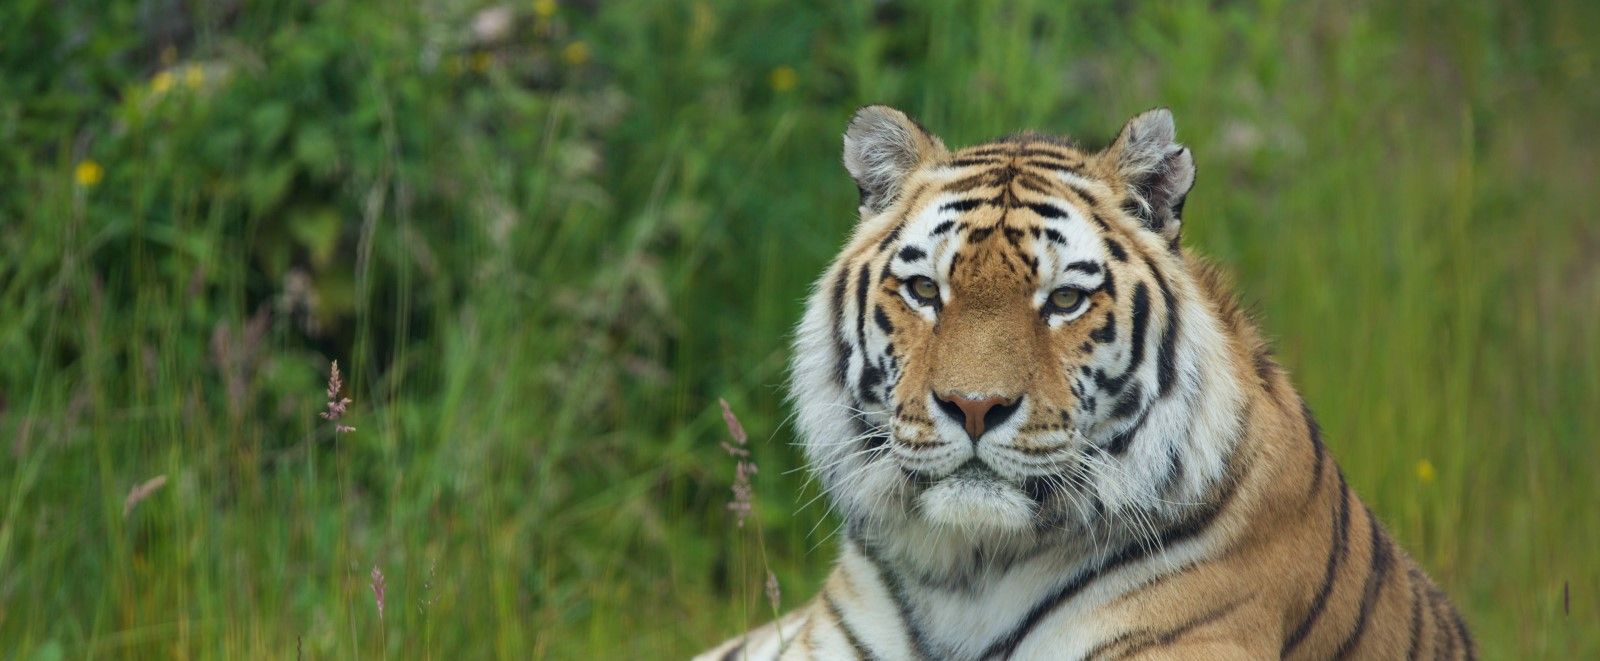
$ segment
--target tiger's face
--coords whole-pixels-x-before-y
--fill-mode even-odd
[[[1181,300],[1192,288],[1177,247],[1182,204],[1194,177],[1189,150],[1175,143],[1170,113],[1159,109],[1132,119],[1110,148],[1088,153],[1061,139],[1026,135],[952,152],[901,112],[876,105],[857,112],[845,136],[845,163],[861,190],[861,225],[815,291],[799,334],[794,363],[794,394],[809,460],[834,502],[852,522],[919,525],[927,529],[1027,537],[1053,529],[1090,527],[1115,512],[1149,506],[1182,489],[1187,451],[1168,439],[1138,443],[1142,433],[1170,434],[1185,423],[1178,408],[1161,404],[1192,391],[1206,356],[1183,349],[1211,323],[1200,313],[1185,333]]]

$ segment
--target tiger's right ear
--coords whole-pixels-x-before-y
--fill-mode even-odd
[[[899,195],[907,177],[926,161],[943,156],[947,152],[942,142],[901,111],[883,105],[872,105],[859,109],[848,124],[843,140],[843,163],[856,182],[860,195],[860,211],[863,218],[880,213],[889,207]]]

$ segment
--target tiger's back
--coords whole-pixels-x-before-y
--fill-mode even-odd
[[[839,562],[819,595],[804,607],[699,658],[1474,658],[1473,642],[1455,608],[1355,495],[1322,441],[1320,429],[1217,270],[1179,245],[1183,203],[1193,179],[1193,157],[1175,141],[1170,114],[1156,110],[1134,118],[1108,149],[1089,153],[1062,139],[1025,135],[953,152],[897,110],[873,106],[859,111],[846,134],[846,165],[862,190],[861,225],[813,294],[796,343],[793,392],[809,462],[846,522]]]

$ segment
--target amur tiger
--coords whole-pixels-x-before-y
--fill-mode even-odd
[[[810,298],[793,350],[791,393],[807,460],[844,522],[836,568],[810,604],[703,654],[705,659],[992,659],[1475,658],[1475,646],[1458,611],[1357,498],[1320,438],[1319,427],[1217,270],[1181,246],[1182,211],[1196,172],[1190,150],[1176,142],[1171,112],[1160,108],[1133,117],[1107,149],[1090,152],[1063,138],[1024,133],[954,152],[899,110],[875,105],[858,110],[844,133],[844,164],[860,189],[860,222]]]

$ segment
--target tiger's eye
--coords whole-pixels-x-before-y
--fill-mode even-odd
[[[1050,297],[1050,301],[1053,306],[1061,310],[1072,310],[1082,302],[1084,294],[1081,290],[1063,287],[1053,291]]]
[[[923,276],[919,276],[912,279],[910,283],[911,291],[917,298],[928,301],[938,300],[939,295],[939,290],[938,285],[931,279]]]

